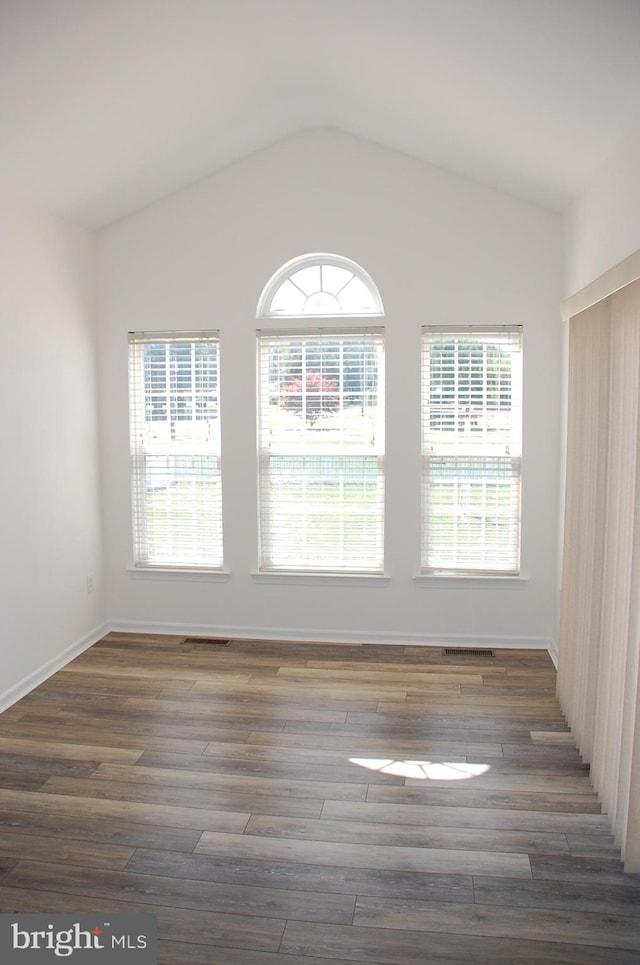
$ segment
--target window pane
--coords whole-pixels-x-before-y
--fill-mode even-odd
[[[304,306],[304,312],[308,314],[330,315],[339,313],[342,309],[339,301],[334,295],[322,291],[318,291],[311,294],[306,300]]]
[[[212,553],[211,549],[216,546],[222,527],[220,473],[218,460],[215,456],[181,455],[149,455],[144,459],[146,517],[146,562],[170,565],[220,565],[219,551]]]
[[[322,278],[323,284],[322,286],[324,290],[338,296],[340,292],[354,276],[353,272],[339,266],[327,264],[322,264]]]
[[[273,314],[294,315],[302,315],[304,308],[304,304],[307,296],[288,279],[278,288],[273,297],[268,311]]]
[[[266,524],[263,528],[265,556],[270,568],[302,569],[359,570],[365,568],[379,569],[381,565],[379,498],[382,484],[377,457],[326,456],[271,456],[265,461],[261,490]]]
[[[343,313],[352,315],[372,313],[376,310],[372,294],[362,280],[354,276],[338,295]]]
[[[520,462],[505,458],[432,457],[427,460],[425,471],[426,498],[425,503],[425,525],[427,533],[426,562],[428,568],[441,569],[512,571],[517,568],[519,534]]]
[[[322,289],[320,267],[317,265],[313,265],[301,269],[293,273],[290,277],[293,284],[302,290],[306,297],[307,296]]]

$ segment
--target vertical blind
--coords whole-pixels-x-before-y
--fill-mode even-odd
[[[265,571],[383,572],[384,466],[384,361],[382,329],[361,331],[306,330],[304,334],[288,332],[258,332],[259,427],[260,568]]]
[[[520,539],[521,418],[522,380],[521,326],[502,326],[490,329],[468,327],[423,327],[422,375],[423,475],[422,570],[426,573],[517,573],[519,569]]]
[[[137,565],[154,565],[220,568],[223,561],[220,453],[219,378],[219,342],[217,333],[130,333],[129,338],[130,407],[130,428],[133,496],[134,560]]]
[[[640,526],[640,280],[635,280],[570,317],[566,489],[563,570],[558,658],[558,694],[584,763],[589,763],[592,782],[609,820],[628,872],[640,873]],[[615,280],[614,269],[606,280]]]

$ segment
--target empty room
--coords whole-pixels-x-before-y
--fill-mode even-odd
[[[0,622],[0,946],[3,962],[75,956],[84,963],[104,948],[117,960],[168,965],[491,965],[640,962],[640,190],[640,4],[632,0],[20,0],[0,0],[0,355],[3,432]]]

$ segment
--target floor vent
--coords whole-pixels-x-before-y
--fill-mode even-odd
[[[206,637],[186,637],[182,642],[183,646],[205,645],[209,646],[226,647],[230,645],[231,639]]]
[[[495,657],[495,651],[491,649],[456,648],[444,648],[442,651],[442,655],[455,657],[462,656],[485,657]]]

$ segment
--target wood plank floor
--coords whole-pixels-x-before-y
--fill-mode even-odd
[[[157,916],[159,963],[175,965],[332,965],[361,962],[383,965],[533,965],[537,963],[597,963],[616,965],[640,962],[640,878],[624,874],[610,832],[555,698],[555,671],[544,651],[497,650],[494,657],[444,656],[441,648],[324,645],[235,641],[226,647],[174,637],[112,633],[0,716],[0,912],[149,912]]]

